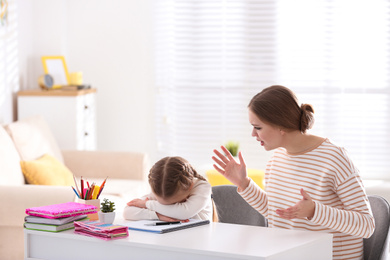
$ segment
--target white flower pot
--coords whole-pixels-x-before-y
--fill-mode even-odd
[[[115,216],[115,212],[110,212],[106,213],[99,211],[98,213],[99,217],[99,221],[104,223],[111,224],[114,222]]]

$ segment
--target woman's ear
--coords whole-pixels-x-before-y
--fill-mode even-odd
[[[286,132],[284,129],[279,129],[281,136],[284,136]]]

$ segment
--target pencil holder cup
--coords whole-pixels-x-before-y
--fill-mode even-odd
[[[79,203],[90,205],[96,206],[99,213],[100,210],[100,199],[84,200],[85,199],[76,198],[76,202]],[[94,214],[89,214],[87,215],[90,220],[99,220],[99,218],[98,213],[93,213]]]

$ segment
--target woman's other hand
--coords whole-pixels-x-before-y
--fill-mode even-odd
[[[234,158],[227,149],[223,146],[221,146],[222,151],[226,154],[224,155],[215,149],[214,152],[216,156],[212,156],[212,158],[217,164],[213,164],[214,168],[220,173],[227,179],[238,187],[239,191],[244,190],[249,184],[250,179],[247,175],[246,169],[246,165],[241,152],[238,153],[239,163],[236,162]]]
[[[300,190],[300,191],[303,198],[295,205],[289,208],[285,209],[277,209],[276,212],[280,217],[285,219],[304,218],[308,218],[309,220],[314,216],[315,210],[315,204],[308,193],[303,189]]]

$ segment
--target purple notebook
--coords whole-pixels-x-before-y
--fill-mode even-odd
[[[33,216],[37,216],[47,218],[59,218],[68,217],[87,214],[96,213],[98,209],[96,206],[84,204],[73,202],[69,202],[65,203],[51,205],[38,207],[34,207],[26,209],[26,214]]]

